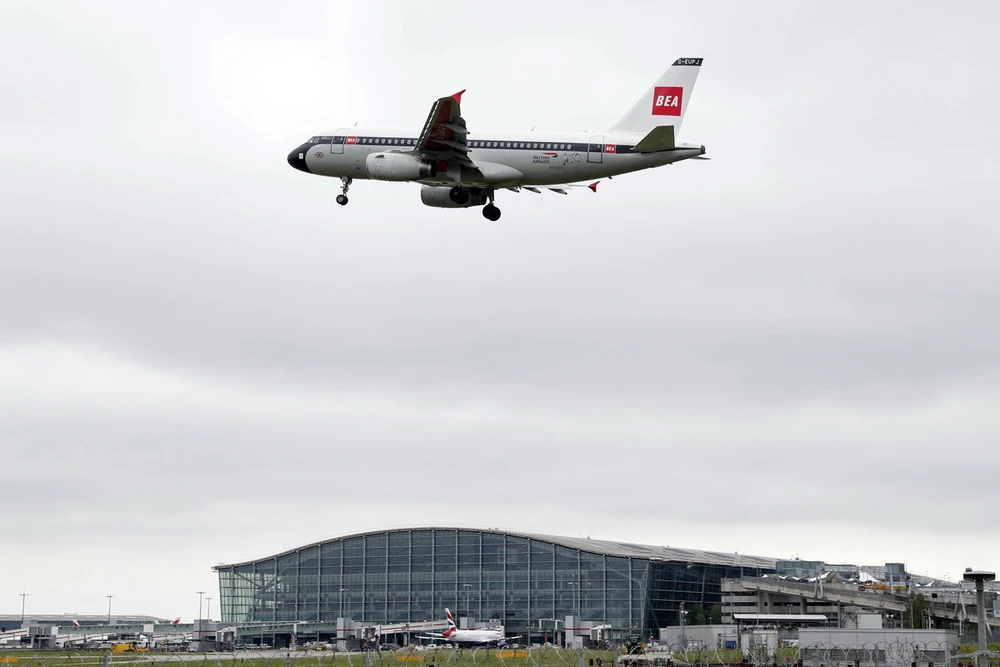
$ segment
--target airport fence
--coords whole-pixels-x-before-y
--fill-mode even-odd
[[[978,655],[973,646],[929,642],[923,643],[892,642],[855,645],[816,644],[803,647],[750,646],[746,649],[696,648],[662,645],[627,652],[622,649],[561,649],[552,647],[455,649],[451,648],[406,649],[359,652],[267,650],[197,653],[124,652],[116,653],[93,651],[71,652],[47,651],[0,654],[0,667],[723,667],[1000,667],[1000,646],[992,645],[993,653]]]

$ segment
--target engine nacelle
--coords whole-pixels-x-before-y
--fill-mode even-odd
[[[386,181],[412,181],[437,176],[436,163],[406,154],[391,152],[382,152],[369,155],[366,160],[366,168],[369,178]]]
[[[459,204],[454,202],[450,197],[450,193],[451,187],[445,186],[435,186],[425,185],[421,187],[421,197],[422,203],[428,206],[446,208],[464,208],[476,206],[484,206],[487,202],[487,197],[484,190],[475,188],[468,188],[469,200],[464,204]]]

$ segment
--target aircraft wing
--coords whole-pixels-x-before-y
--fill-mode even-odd
[[[561,184],[538,186],[517,186],[506,188],[514,192],[520,192],[520,190],[526,190],[538,194],[543,189],[549,190],[564,195],[568,194],[567,188],[587,188],[596,193],[599,180],[588,184],[582,183]]]
[[[455,163],[479,172],[468,156],[467,132],[465,120],[462,118],[460,105],[462,94],[466,91],[462,90],[451,96],[438,99],[433,105],[419,137],[413,152],[424,158],[438,162]]]

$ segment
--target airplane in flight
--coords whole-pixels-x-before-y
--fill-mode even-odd
[[[704,145],[679,143],[676,139],[702,64],[703,58],[680,58],[640,97],[618,123],[605,132],[591,133],[516,131],[470,131],[461,113],[462,91],[435,101],[421,131],[387,128],[344,127],[325,135],[314,136],[287,155],[290,166],[308,173],[341,179],[342,187],[336,203],[346,206],[348,190],[355,179],[421,183],[421,201],[427,206],[446,208],[483,207],[483,214],[489,221],[499,220],[502,211],[495,205],[496,190],[568,193],[568,188],[588,188],[596,193],[599,179],[694,159],[707,159]]]
[[[507,645],[507,639],[516,639],[520,636],[506,638],[502,631],[494,629],[462,630],[458,629],[450,610],[446,607],[445,612],[449,628],[442,633],[429,632],[425,635],[419,635],[418,638],[443,641],[459,645],[486,645],[496,643],[501,649]]]

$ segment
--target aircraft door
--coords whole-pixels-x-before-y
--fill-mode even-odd
[[[593,135],[590,139],[588,146],[587,161],[591,163],[603,163],[604,145],[604,135]]]
[[[341,128],[336,130],[335,134],[331,139],[330,154],[343,154],[350,130],[350,128]]]

